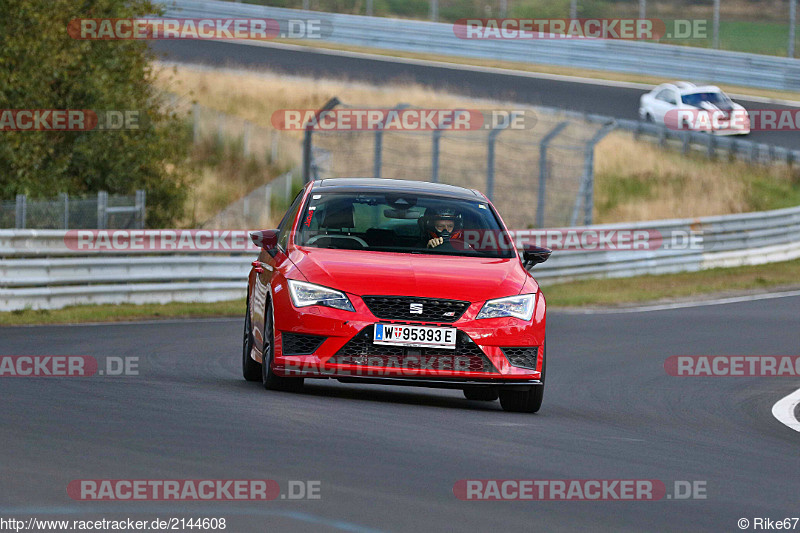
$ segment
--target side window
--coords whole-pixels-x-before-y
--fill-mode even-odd
[[[669,102],[671,99],[669,95],[671,91],[668,89],[663,89],[657,93],[655,97],[657,99],[663,101]]]
[[[677,105],[678,101],[676,93],[673,91],[669,91],[667,95],[667,101],[673,105]]]
[[[293,223],[299,210],[304,191],[303,188],[298,194],[282,220],[278,228],[279,232],[278,243],[279,247],[286,250]]]

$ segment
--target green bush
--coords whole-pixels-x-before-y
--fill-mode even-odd
[[[136,110],[145,118],[140,130],[71,132],[39,131],[0,131],[0,199],[10,199],[20,192],[34,197],[51,197],[61,192],[77,195],[105,190],[111,193],[131,194],[137,189],[146,189],[148,206],[147,222],[151,227],[168,224],[180,215],[186,192],[185,178],[178,164],[186,153],[186,132],[175,116],[165,111],[150,81],[154,75],[148,42],[139,40],[76,40],[67,35],[67,23],[76,18],[130,18],[159,12],[154,4],[146,0],[82,0],[3,0],[0,4],[0,109],[43,109]]]

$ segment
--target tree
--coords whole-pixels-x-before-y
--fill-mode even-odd
[[[0,131],[0,199],[10,199],[20,192],[36,197],[52,197],[58,193],[81,194],[105,190],[111,193],[130,194],[137,189],[147,190],[148,226],[166,225],[180,215],[186,194],[186,182],[178,164],[185,153],[184,129],[178,117],[164,110],[157,92],[152,83],[154,54],[145,40],[81,40],[71,38],[67,31],[68,21],[80,18],[136,18],[159,11],[149,0],[3,0],[0,4],[0,109],[135,110],[143,117],[141,129],[124,131]]]

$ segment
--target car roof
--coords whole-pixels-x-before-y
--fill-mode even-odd
[[[670,83],[666,83],[659,85],[656,89],[670,88],[676,90],[680,95],[706,92],[722,92],[718,86],[708,85],[699,86],[693,83],[684,81],[677,81]]]
[[[319,192],[405,192],[446,197],[457,199],[486,201],[483,195],[475,190],[452,185],[422,181],[367,178],[329,178],[313,182],[312,189]]]

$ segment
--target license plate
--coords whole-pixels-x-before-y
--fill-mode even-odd
[[[375,324],[373,340],[373,344],[390,345],[397,345],[413,347],[432,347],[450,349],[456,349],[456,329],[447,327],[418,326],[412,325]]]

